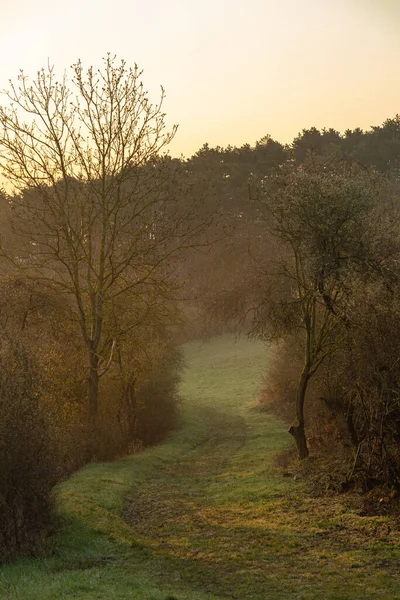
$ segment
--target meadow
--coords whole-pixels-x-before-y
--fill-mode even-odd
[[[20,559],[0,567],[0,598],[6,600],[102,600],[109,599],[152,600],[285,599],[371,600],[400,598],[400,535],[390,517],[365,515],[343,496],[312,497],[306,477],[295,481],[292,474],[285,477],[277,457],[292,445],[286,426],[273,415],[258,409],[257,398],[271,351],[263,344],[223,335],[206,343],[195,342],[185,345],[186,367],[180,388],[182,425],[162,444],[115,462],[88,465],[56,488],[54,498],[58,514],[56,527],[37,557]]]

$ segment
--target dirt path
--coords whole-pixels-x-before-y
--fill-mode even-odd
[[[182,456],[181,460],[165,468],[161,476],[138,491],[127,508],[126,518],[138,535],[139,539],[157,558],[167,560],[163,579],[185,580],[187,584],[202,590],[231,595],[231,588],[237,575],[237,562],[234,558],[236,543],[245,544],[253,541],[244,537],[233,539],[233,530],[227,527],[228,515],[223,513],[217,487],[227,476],[232,455],[244,447],[246,440],[246,425],[244,419],[210,409],[203,409],[203,418],[207,427],[206,434],[197,447],[190,452]],[[222,587],[222,568],[225,582]]]

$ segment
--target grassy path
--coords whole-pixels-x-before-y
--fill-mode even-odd
[[[360,600],[400,599],[399,536],[386,517],[363,517],[344,505],[342,498],[310,499],[300,484],[282,476],[281,470],[274,466],[274,458],[290,441],[283,425],[270,415],[257,412],[253,405],[267,361],[267,353],[264,346],[225,336],[203,345],[191,344],[186,347],[188,366],[181,388],[184,426],[164,444],[132,457],[110,464],[90,465],[59,487],[56,497],[64,526],[50,541],[43,558],[17,561],[0,569],[0,598],[10,600],[106,599],[157,600],[285,599],[312,600],[322,597],[332,600]]]

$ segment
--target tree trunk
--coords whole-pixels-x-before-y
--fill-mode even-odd
[[[90,349],[89,356],[89,377],[88,381],[89,401],[89,411],[91,419],[95,421],[97,416],[98,410],[98,400],[99,378],[98,365],[99,367],[99,359],[97,354]]]
[[[306,458],[309,454],[305,433],[304,406],[305,396],[310,375],[310,365],[306,363],[301,374],[297,392],[296,403],[296,410],[297,420],[289,429],[289,433],[295,438],[298,455],[299,460]]]
[[[309,454],[305,432],[304,423],[295,422],[289,429],[289,433],[295,438],[299,460],[306,458]]]
[[[351,399],[347,409],[346,420],[347,428],[350,438],[352,444],[354,448],[359,448],[359,441],[356,429],[355,428],[353,417],[354,417],[354,405]]]

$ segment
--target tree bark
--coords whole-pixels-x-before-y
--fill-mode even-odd
[[[302,460],[308,456],[309,454],[305,432],[304,423],[295,422],[289,429],[289,433],[295,438],[299,460]]]
[[[346,420],[347,428],[350,438],[352,444],[354,448],[359,448],[359,441],[356,429],[355,428],[353,417],[354,417],[354,405],[351,399],[347,409]]]
[[[309,453],[305,432],[304,409],[304,405],[306,392],[309,378],[310,378],[310,365],[306,363],[301,374],[297,392],[296,403],[296,411],[297,419],[295,423],[293,423],[289,429],[289,433],[295,438],[299,460],[301,460],[307,457]]]
[[[89,350],[89,376],[88,381],[89,403],[89,410],[91,419],[94,421],[96,420],[98,409],[98,400],[99,378],[99,373],[98,369],[99,365],[99,357],[93,350]]]

